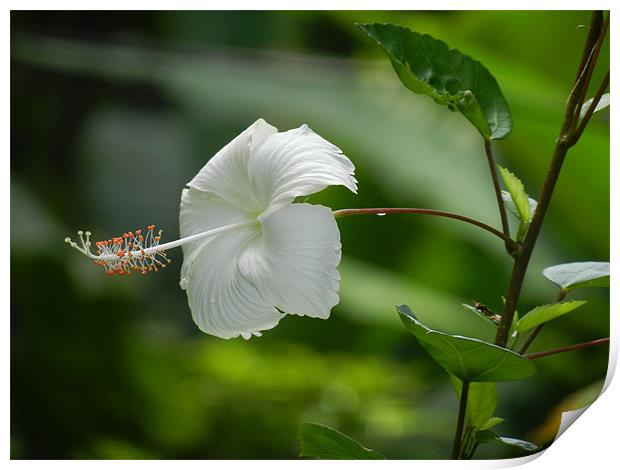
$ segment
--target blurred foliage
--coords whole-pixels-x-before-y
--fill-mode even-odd
[[[497,144],[498,161],[521,177],[529,194],[536,197],[542,182],[586,32],[588,12],[220,12],[11,12],[11,429],[13,458],[292,458],[298,455],[296,429],[301,421],[319,422],[341,430],[391,458],[444,458],[449,452],[457,405],[448,380],[399,323],[393,305],[407,303],[429,328],[491,339],[492,327],[460,305],[473,299],[498,309],[511,268],[500,241],[459,222],[416,216],[363,217],[340,220],[343,248],[341,301],[328,321],[289,316],[260,339],[225,341],[201,334],[191,320],[184,293],[178,287],[181,252],[171,254],[178,262],[154,277],[109,278],[62,242],[77,229],[89,229],[101,239],[155,222],[170,241],[178,235],[178,206],[181,189],[212,154],[260,116],[284,130],[305,122],[344,150],[357,166],[359,196],[333,187],[310,199],[334,207],[423,206],[463,213],[497,226],[498,216],[481,141],[465,119],[407,91],[396,78],[385,56],[353,25],[357,22],[393,22],[434,36],[482,61],[497,79],[512,109],[514,126],[511,137]],[[598,112],[582,140],[568,157],[526,281],[521,312],[554,299],[556,289],[540,275],[543,267],[570,261],[609,260],[609,113]],[[508,420],[497,427],[500,434],[549,440],[547,417],[563,399],[605,376],[608,352],[601,348],[540,359],[538,375],[523,382],[499,384],[498,415]],[[581,294],[590,300],[579,312],[557,320],[536,339],[533,351],[608,335],[609,307],[607,290],[586,289]],[[599,74],[608,71],[609,51],[606,45],[600,61]],[[487,445],[477,456],[507,455]]]

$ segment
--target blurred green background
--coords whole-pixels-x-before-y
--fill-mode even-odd
[[[465,119],[403,88],[384,55],[353,23],[385,20],[431,34],[482,61],[497,78],[513,111],[514,133],[496,145],[498,161],[520,175],[533,198],[539,192],[587,31],[589,12],[219,12],[12,12],[11,17],[11,444],[12,458],[294,458],[298,451],[296,433],[299,422],[312,421],[333,426],[392,458],[444,458],[449,454],[458,404],[445,374],[400,326],[393,305],[406,302],[431,327],[491,340],[494,332],[459,304],[476,300],[499,310],[512,264],[499,241],[482,231],[455,221],[416,216],[359,217],[340,220],[343,249],[341,299],[328,321],[289,316],[259,339],[226,341],[202,334],[192,323],[184,292],[178,286],[181,251],[170,253],[176,262],[162,273],[141,277],[109,277],[63,243],[65,237],[87,228],[100,240],[153,223],[165,229],[164,241],[177,238],[180,190],[217,150],[260,116],[283,130],[305,123],[342,149],[357,166],[359,196],[333,187],[309,200],[335,208],[391,206],[427,207],[464,213],[496,226],[500,225],[481,140]],[[553,300],[556,291],[540,274],[543,267],[568,261],[609,260],[609,113],[599,113],[567,160],[527,278],[520,311]],[[607,347],[539,359],[539,375],[521,382],[500,384],[499,433],[545,443],[555,435],[561,406],[578,406],[599,389],[607,367]],[[608,336],[609,292],[591,289],[579,292],[591,302],[544,329],[531,351]],[[488,446],[479,448],[478,458],[514,455]],[[605,47],[594,86],[608,69],[609,51]]]

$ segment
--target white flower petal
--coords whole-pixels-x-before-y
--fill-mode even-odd
[[[182,190],[180,210],[180,237],[184,238],[220,227],[250,220],[255,217],[245,210],[212,193],[200,191],[192,188]],[[205,238],[194,242],[185,243],[182,247],[184,260],[181,270],[181,287],[185,288],[188,267],[197,255],[201,246],[209,240]]]
[[[331,209],[320,205],[300,204],[292,204],[270,214],[262,219],[262,235],[252,241],[239,261],[242,274],[255,285],[266,302],[276,306],[285,312],[321,318],[328,318],[330,311],[339,301],[338,293],[340,276],[336,269],[341,259],[340,234]]]
[[[248,162],[252,149],[261,143],[269,135],[277,133],[277,129],[262,119],[259,119],[213,156],[207,163],[187,185],[193,188],[202,191],[212,192],[238,206],[257,211],[261,209],[254,196],[249,183],[248,170]]]
[[[255,287],[241,275],[238,261],[245,246],[260,233],[257,226],[245,226],[210,239],[199,248],[196,255],[187,268],[186,282],[185,286],[193,319],[202,331],[226,339],[241,336],[248,340],[253,334],[258,336],[261,330],[273,328],[283,316],[273,305],[264,301]]]
[[[295,197],[313,194],[331,185],[343,185],[355,193],[357,189],[353,164],[337,147],[315,133],[305,124],[299,128],[269,135],[261,142],[253,146],[248,165],[248,171],[255,195],[260,203],[271,212],[293,202]]]
[[[281,311],[327,319],[332,307],[338,303],[339,275],[337,269],[341,256],[340,235],[331,208],[306,204],[291,204],[295,197],[312,194],[330,185],[343,185],[353,192],[357,190],[353,164],[340,150],[305,126],[283,133],[259,119],[213,157],[192,180],[181,196],[180,231],[183,238],[224,227],[225,232],[220,231],[183,243],[184,261],[181,271],[181,287],[186,290],[193,319],[204,332],[224,338],[260,336],[260,331],[274,327],[284,315]]]

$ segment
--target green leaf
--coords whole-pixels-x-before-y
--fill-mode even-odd
[[[604,93],[601,97],[593,113],[595,113],[603,109],[604,109],[610,105],[610,93]],[[593,102],[593,97],[584,103],[580,111],[580,119],[583,119],[588,110]]]
[[[483,425],[492,417],[497,405],[497,388],[495,382],[475,382],[470,384],[466,409],[466,415],[471,426],[479,427]],[[462,388],[462,381],[453,375],[449,374],[454,389],[458,398],[460,399]]]
[[[396,72],[403,84],[413,92],[429,96],[438,104],[445,105],[451,110],[459,110],[476,128],[485,139],[500,139],[505,137],[511,132],[512,124],[509,107],[494,77],[481,63],[455,49],[451,49],[442,41],[435,39],[427,34],[423,35],[393,24],[376,24],[357,24],[364,32],[386,51]]]
[[[538,446],[530,442],[518,439],[498,436],[497,434],[491,431],[487,430],[481,430],[476,433],[476,441],[480,443],[490,443],[494,444],[511,446],[520,448],[528,452],[533,452],[537,450]]]
[[[571,301],[568,301],[544,305],[537,307],[530,311],[519,320],[516,329],[519,332],[523,332],[528,330],[561,316],[587,303],[587,301],[579,300],[575,300]]]
[[[501,193],[503,201],[507,209],[515,216],[520,219],[520,215],[510,194],[508,191],[502,190]],[[537,201],[530,197],[528,197],[530,217],[530,221],[536,209],[537,205]]]
[[[610,266],[609,262],[575,262],[549,267],[543,270],[543,275],[550,281],[557,285],[566,292],[585,287],[609,287],[610,279]]]
[[[311,457],[320,459],[343,460],[352,460],[356,459],[371,460],[386,459],[379,452],[366,448],[356,441],[342,433],[327,426],[313,423],[302,423],[299,429],[300,449],[300,456],[305,457]]]
[[[504,422],[504,419],[499,417],[490,417],[487,421],[480,425],[477,429],[480,431],[482,431],[490,429],[495,426]]]
[[[462,380],[467,380],[473,382],[494,382],[516,380],[528,377],[536,373],[536,367],[533,362],[514,352],[478,339],[448,334],[432,330],[428,328],[419,322],[408,306],[404,305],[398,305],[397,310],[401,319],[407,328],[439,365]]]
[[[510,195],[516,209],[519,219],[526,224],[530,222],[533,214],[531,211],[531,207],[529,199],[522,182],[513,173],[497,164],[499,172],[504,184]]]

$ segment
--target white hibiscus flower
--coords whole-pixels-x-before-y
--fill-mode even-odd
[[[163,267],[168,261],[164,251],[182,245],[184,254],[180,286],[186,290],[193,319],[202,331],[223,338],[242,336],[247,339],[275,326],[286,313],[322,318],[328,318],[330,311],[339,301],[339,274],[337,268],[341,258],[340,234],[331,209],[324,206],[293,202],[296,197],[313,194],[331,185],[342,185],[356,193],[353,164],[340,150],[305,126],[282,133],[260,118],[209,160],[183,191],[180,210],[180,240],[160,245],[151,225],[145,237],[139,231],[97,244],[97,255],[91,253],[88,231],[85,240],[80,232],[81,246],[67,239],[68,243],[105,267],[108,273],[129,273],[133,270],[145,272]]]

